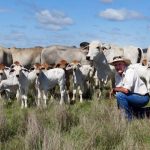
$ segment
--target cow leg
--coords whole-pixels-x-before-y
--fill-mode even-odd
[[[149,94],[150,92],[150,80],[148,75],[146,78],[146,84],[148,91]]]
[[[47,103],[48,91],[47,90],[43,90],[42,95],[42,100],[44,100],[44,107],[47,107]]]
[[[41,97],[41,93],[40,89],[37,89],[37,102],[36,103],[39,108],[40,105]]]
[[[21,109],[25,108],[24,107],[24,102],[22,97],[21,99]]]
[[[25,90],[25,93],[23,97],[24,101],[24,107],[27,108],[27,90]]]
[[[63,90],[60,92],[61,94],[60,104],[62,105],[64,102],[65,92],[66,94],[65,90]]]
[[[74,102],[76,98],[77,86],[75,83],[73,86],[73,95],[72,99]]]
[[[10,90],[8,89],[5,90],[6,98],[8,101],[11,101],[10,96]]]
[[[18,88],[16,92],[16,97],[18,103],[20,100],[20,92]]]
[[[102,89],[101,85],[102,85],[100,81],[96,79],[95,81],[95,85],[94,88],[95,94],[93,95],[95,95],[97,100],[99,100],[101,96],[101,89]]]
[[[69,96],[70,90],[70,80],[68,76],[66,83],[66,87],[67,95],[68,102],[70,105],[70,94]]]
[[[62,105],[64,103],[65,99],[66,92],[65,87],[65,85],[60,85],[60,92],[61,96],[60,103]]]
[[[67,98],[69,105],[70,103],[70,97],[68,89],[67,91]]]
[[[27,97],[24,93],[24,95],[22,95],[21,100],[21,108],[27,108]]]
[[[76,93],[76,89],[73,89],[73,95],[72,100],[75,101]]]
[[[54,96],[56,90],[55,87],[54,88],[50,90],[50,96],[51,104],[54,100],[55,98],[55,94]],[[48,97],[48,96],[47,95],[47,97]]]
[[[21,108],[27,108],[27,93],[26,95],[27,91],[24,89],[20,89],[21,97]]]
[[[24,105],[26,109],[27,107],[27,97],[28,96],[24,95]]]
[[[82,89],[79,85],[78,87],[80,99],[81,104],[83,101],[83,94]]]

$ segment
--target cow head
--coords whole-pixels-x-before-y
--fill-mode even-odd
[[[38,77],[41,71],[45,71],[51,69],[52,69],[53,66],[46,64],[47,63],[41,64],[37,63],[33,65],[30,69],[30,75],[31,73],[37,75]]]
[[[94,41],[90,43],[89,46],[89,50],[87,56],[86,54],[86,59],[90,61],[92,61],[102,50],[101,51],[102,44],[101,43],[97,41]]]
[[[89,46],[89,51],[87,55],[86,56],[86,60],[90,61],[92,67],[93,63],[93,61],[97,59],[99,55],[104,55],[103,51],[104,52],[106,50],[107,50],[111,48],[109,44],[101,43],[98,41],[94,41],[90,43]]]
[[[55,66],[55,68],[59,68],[66,69],[66,67],[68,64],[68,62],[67,61],[62,59],[62,60],[59,61]]]
[[[5,65],[4,64],[0,64],[0,75],[3,75],[5,67]]]
[[[53,65],[50,65],[46,63],[42,64],[41,63],[40,70],[48,70],[53,68]]]
[[[20,75],[20,72],[22,68],[22,65],[17,61],[13,63],[10,67],[10,74],[17,77],[17,79]]]
[[[15,77],[19,78],[21,73],[24,72],[28,72],[28,69],[24,68],[18,61],[15,61],[10,67],[10,75],[17,76]]]
[[[76,60],[74,60],[69,64],[67,65],[66,70],[70,70],[71,69],[76,70],[80,68],[81,66],[80,62]]]
[[[30,75],[31,73],[37,75],[38,76],[40,72],[41,68],[41,64],[37,63],[33,65],[30,69]]]

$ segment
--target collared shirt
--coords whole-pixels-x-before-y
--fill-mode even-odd
[[[137,73],[133,68],[126,68],[121,77],[116,71],[115,80],[116,87],[123,87],[134,93],[141,94],[141,95],[145,95],[147,92],[148,94],[148,92],[147,88],[145,84],[141,79]]]

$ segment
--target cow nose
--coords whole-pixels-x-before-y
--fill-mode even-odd
[[[90,56],[86,56],[86,60],[90,60]]]
[[[19,75],[16,75],[17,78],[19,78]]]

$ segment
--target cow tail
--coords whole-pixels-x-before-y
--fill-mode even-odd
[[[137,63],[141,63],[143,58],[143,52],[141,48],[138,48],[138,56]]]

